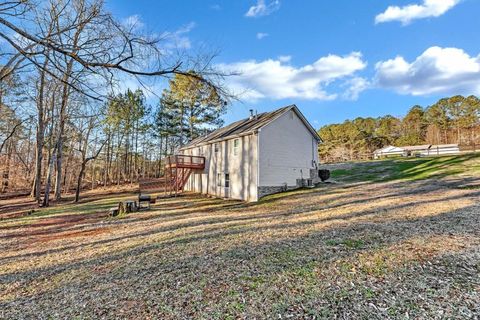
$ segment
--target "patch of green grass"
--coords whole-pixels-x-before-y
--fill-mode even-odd
[[[267,279],[263,276],[240,276],[239,278],[245,285],[247,287],[251,290],[255,290],[257,289],[265,283],[267,282]]]
[[[376,296],[375,291],[370,288],[366,287],[362,289],[363,293],[363,294],[366,299],[372,299]]]
[[[418,306],[415,302],[411,301],[406,301],[404,304],[404,308],[409,311],[409,312],[418,310]]]
[[[480,154],[468,154],[464,155],[444,156],[435,157],[390,159],[377,161],[358,163],[352,164],[352,169],[343,169],[333,170],[331,173],[332,178],[348,182],[378,182],[399,180],[414,181],[432,178],[441,178],[449,176],[470,175],[480,176]]]
[[[331,171],[331,178],[337,178],[346,176],[351,174],[351,170],[343,169],[339,169]]]
[[[345,262],[341,262],[339,266],[339,271],[345,275],[351,273],[354,269],[354,265],[352,263],[344,261]]]
[[[316,267],[316,263],[312,262],[310,262],[296,268],[294,268],[293,272],[296,277],[299,277],[305,280],[311,279],[316,277],[316,271],[315,273]]]
[[[365,244],[364,241],[355,239],[346,239],[339,241],[340,240],[330,239],[325,242],[327,246],[335,246],[342,245],[350,249],[359,249],[363,247],[364,247]]]
[[[97,213],[103,211],[107,212],[109,208],[117,206],[119,202],[129,199],[133,199],[135,195],[131,195],[113,196],[105,196],[107,198],[84,203],[77,203],[67,202],[55,205],[50,207],[37,209],[31,214],[17,219],[17,223],[19,224],[23,223],[27,224],[34,220],[38,218],[49,216],[63,215],[90,214]]]
[[[467,190],[476,190],[480,189],[480,185],[465,185],[467,186],[462,186],[458,187],[458,189]]]
[[[330,239],[326,241],[325,240],[326,245],[331,246],[335,246],[339,244],[340,243],[336,240]]]
[[[393,317],[398,315],[399,311],[397,308],[398,307],[392,306],[394,307],[389,307],[387,311],[388,315]]]
[[[358,249],[363,247],[364,246],[364,242],[360,240],[348,239],[347,239],[342,242],[346,247],[354,249]]]
[[[372,276],[379,277],[383,276],[388,273],[389,269],[389,267],[386,261],[386,257],[384,257],[380,255],[377,255],[372,258],[364,259],[361,264],[360,266],[360,270],[364,273]]]
[[[280,250],[276,250],[269,256],[269,260],[274,264],[276,264],[287,265],[292,263],[297,254],[293,249],[287,248],[286,249]]]

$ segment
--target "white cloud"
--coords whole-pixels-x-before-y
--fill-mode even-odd
[[[408,62],[401,56],[385,61],[378,62],[376,65],[376,73],[375,82],[376,86],[391,89],[402,94],[420,95],[437,94],[480,94],[480,55],[474,56],[469,55],[461,49],[455,48],[430,47],[412,62]]]
[[[162,39],[163,41],[163,50],[190,49],[191,47],[191,42],[187,34],[191,32],[196,26],[196,22],[190,22],[186,24],[173,31],[166,31],[160,34],[151,34],[152,37]],[[122,20],[122,24],[126,27],[134,31],[142,30],[146,26],[142,19],[140,15],[135,14],[128,17]]]
[[[258,32],[256,36],[258,40],[260,40],[270,35],[267,33]]]
[[[280,1],[278,0],[274,0],[272,1],[268,4],[265,3],[265,0],[257,0],[257,4],[253,6],[251,6],[245,15],[247,17],[257,17],[269,15],[280,8]]]
[[[140,16],[137,14],[125,18],[123,21],[123,24],[128,28],[136,30],[141,29],[145,26],[144,22],[142,21]]]
[[[211,5],[210,8],[211,9],[216,11],[220,11],[222,9],[220,5],[218,4],[213,4],[215,5]]]
[[[164,32],[161,36],[162,39],[166,40],[166,44],[163,46],[167,49],[191,49],[191,42],[189,37],[185,35],[192,31],[196,26],[196,22],[191,22],[187,24],[172,32]]]
[[[460,2],[460,0],[424,0],[422,4],[412,4],[401,7],[397,6],[389,6],[386,11],[376,16],[375,21],[376,24],[385,22],[396,21],[400,21],[404,25],[409,24],[412,20],[424,18],[441,16]]]
[[[281,62],[288,62],[290,61],[292,57],[289,55],[282,55],[278,57],[278,60]]]
[[[361,77],[355,77],[345,82],[344,86],[348,88],[346,90],[343,94],[343,98],[347,99],[348,100],[357,100],[361,92],[365,90],[370,86],[370,82],[366,79]]]
[[[331,100],[338,97],[338,93],[327,93],[327,85],[335,83],[345,83],[355,77],[356,72],[365,68],[367,64],[362,59],[362,55],[357,52],[353,52],[346,56],[330,55],[322,57],[313,63],[298,68],[287,64],[279,59],[270,59],[262,61],[252,60],[228,64],[219,64],[219,68],[227,72],[240,73],[236,75],[227,77],[228,84],[231,90],[245,100],[256,100],[265,98],[277,100],[288,98],[294,98],[316,100]],[[357,96],[360,91],[360,87],[355,90]],[[354,98],[354,93],[349,95]]]

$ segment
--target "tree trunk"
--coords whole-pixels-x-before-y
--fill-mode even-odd
[[[78,202],[80,198],[80,195],[82,180],[84,177],[86,169],[86,166],[89,161],[94,160],[97,158],[101,151],[105,143],[100,146],[95,155],[92,156],[86,159],[88,145],[89,141],[89,137],[92,129],[93,129],[93,122],[91,122],[86,134],[84,144],[81,151],[82,155],[82,161],[81,168],[79,174],[77,178],[77,183],[75,195],[75,202]],[[94,173],[92,176],[92,182],[94,179]]]
[[[80,193],[81,185],[86,166],[85,160],[83,160],[82,163],[80,172],[77,178],[76,190],[75,197],[75,202],[78,202],[80,198]]]
[[[91,168],[92,168],[91,177],[91,190],[95,189],[96,185],[96,169],[95,165],[92,165]]]
[[[55,199],[58,200],[61,198],[62,184],[62,172],[63,150],[64,135],[65,123],[67,119],[67,109],[70,92],[69,82],[72,75],[74,63],[74,59],[70,58],[67,63],[65,71],[63,75],[63,81],[62,96],[60,112],[60,119],[58,136],[57,149],[57,173],[55,189]],[[78,43],[79,45],[80,36],[83,31],[85,27],[85,24],[79,24],[73,36],[72,48],[75,55],[79,50]]]
[[[135,126],[135,153],[134,164],[134,168],[136,180],[137,182],[139,178],[138,157],[138,128],[139,124],[137,119]]]
[[[12,146],[11,141],[9,141],[6,148],[7,156],[5,167],[2,176],[3,179],[1,188],[0,193],[4,193],[8,191],[9,187],[10,179],[10,166],[12,151]]]
[[[31,125],[29,125],[28,138],[27,151],[26,155],[27,173],[27,180],[29,180],[31,176],[31,168],[32,170],[30,158],[32,143],[32,139],[30,139],[32,133],[32,129]]]
[[[45,69],[47,65],[47,59],[43,65],[43,69],[40,74],[40,78],[39,91],[37,99],[37,124],[36,137],[35,160],[35,174],[32,189],[31,195],[38,202],[40,201],[41,189],[42,164],[43,158],[43,150],[45,129],[44,108],[44,100],[45,78]]]
[[[110,150],[111,140],[111,136],[110,131],[107,135],[107,147],[104,164],[104,171],[103,184],[104,188],[106,187],[108,182],[109,176],[110,158]]]
[[[163,148],[162,143],[163,145],[163,139],[161,135],[160,138],[160,142],[159,151],[160,149],[159,156],[159,161],[157,178],[161,176],[162,164],[162,158]]]
[[[54,158],[56,154],[56,150],[57,146],[56,145],[52,153],[50,153],[48,161],[47,179],[46,180],[44,197],[43,202],[43,207],[48,207],[49,205],[49,198],[51,186],[51,180],[53,168],[54,160]]]
[[[69,94],[69,88],[67,84],[66,84],[70,76],[69,72],[64,75],[64,83],[61,102],[60,115],[57,146],[57,156],[56,160],[57,164],[57,171],[55,189],[55,199],[58,200],[61,198],[62,184],[62,173],[63,152],[64,134],[66,118],[67,106]],[[71,70],[72,63],[69,63],[69,70]]]

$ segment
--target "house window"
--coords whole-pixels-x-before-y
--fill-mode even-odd
[[[221,173],[217,173],[217,187],[221,187],[221,183],[222,175]]]
[[[229,173],[225,173],[225,187],[228,188],[230,184],[230,182]]]
[[[215,153],[219,152],[219,144],[218,143],[214,143],[214,151]]]
[[[234,156],[237,156],[238,155],[238,151],[240,142],[239,139],[234,139],[233,146]]]

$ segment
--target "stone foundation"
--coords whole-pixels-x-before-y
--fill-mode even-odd
[[[292,190],[299,188],[298,186],[260,186],[262,187],[258,187],[258,199],[259,199],[265,196],[273,194],[287,191]]]

